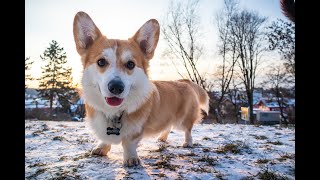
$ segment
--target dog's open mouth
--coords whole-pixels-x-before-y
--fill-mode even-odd
[[[111,106],[119,106],[123,101],[123,99],[115,97],[107,97],[105,98],[107,103]]]

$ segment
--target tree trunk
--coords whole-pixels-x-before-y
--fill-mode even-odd
[[[253,99],[252,94],[248,94],[247,97],[248,95],[249,110],[249,116],[250,124],[254,124],[254,120],[253,107]]]
[[[53,110],[52,105],[53,107],[53,95],[51,92],[50,97],[50,120],[53,120]]]
[[[219,115],[220,110],[219,112],[218,108],[214,108],[213,113],[216,119],[216,122],[221,124],[222,123],[220,113]]]
[[[285,125],[287,126],[288,124],[287,119],[284,115],[283,108],[282,109],[283,105],[283,104],[279,97],[277,98],[280,112],[281,119],[280,120],[280,127],[282,124],[282,118],[283,120]]]
[[[237,104],[234,105],[235,109],[235,113],[236,123],[238,124],[239,123],[238,112],[238,108]]]
[[[223,117],[221,115],[221,109],[220,105],[218,105],[217,112],[218,116],[217,117],[218,119],[220,124],[223,124]]]

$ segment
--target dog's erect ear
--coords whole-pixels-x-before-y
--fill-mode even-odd
[[[146,58],[146,59],[150,60],[153,56],[159,39],[160,27],[158,21],[154,19],[151,19],[145,23],[136,33],[133,37],[133,38],[138,44],[141,50],[144,54]]]
[[[102,35],[100,31],[97,27],[92,20],[89,15],[84,12],[78,12],[75,16],[74,18],[73,27],[74,41],[75,39],[76,47],[77,51],[81,56],[84,55],[93,42]]]

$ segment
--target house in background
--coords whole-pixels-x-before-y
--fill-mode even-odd
[[[37,95],[39,94],[36,90],[31,88],[27,88],[25,91],[25,109],[26,111],[30,111],[37,108],[38,109],[40,109],[44,111],[49,111],[50,107],[50,101],[46,99],[41,98]],[[52,106],[54,110],[56,108],[60,108],[62,107],[58,100],[58,96],[54,97]]]
[[[77,100],[74,104],[70,106],[70,111],[72,116],[72,120],[79,121],[79,120],[83,120],[83,119],[85,115],[85,109],[84,105],[85,101],[84,98],[81,97],[81,98]]]
[[[38,97],[38,92],[34,89],[26,89],[25,94],[25,118],[28,119],[48,119],[48,118],[50,114],[50,100]],[[53,117],[55,117],[59,118],[61,117],[57,117],[57,113],[60,107],[61,109],[62,107],[62,106],[59,102],[57,97],[58,96],[54,97],[52,105],[53,113]]]
[[[34,109],[40,109],[44,111],[49,111],[50,107],[50,101],[48,100],[37,98],[33,99],[26,99],[25,102],[25,109],[26,111],[30,111]],[[62,107],[58,100],[55,98],[53,101],[52,107],[53,109],[57,108],[61,108]]]
[[[254,122],[256,123],[268,125],[277,124],[280,122],[280,112],[278,111],[265,111],[257,108],[253,108],[253,110]],[[249,124],[249,118],[250,116],[249,111],[249,107],[241,107],[241,118],[240,123],[245,124]]]
[[[260,123],[261,124],[275,124],[279,123],[281,118],[280,113],[280,107],[278,103],[275,99],[265,98],[263,97],[258,100],[255,101],[253,107],[253,112],[255,121]],[[284,115],[286,116],[291,123],[295,121],[294,106],[295,108],[295,99],[291,99],[287,98],[283,101],[285,101],[283,108]],[[243,117],[249,117],[248,110],[244,108],[249,108],[247,107],[243,107],[240,109],[244,112],[241,112],[242,116]],[[248,118],[240,118],[242,119],[241,123],[247,123],[248,119]]]
[[[268,100],[264,98],[263,98],[255,102],[253,107],[260,110],[265,111],[280,111],[280,107],[277,101],[273,100]],[[295,106],[295,100],[293,99],[286,99],[284,103],[284,106],[282,107],[284,112],[287,112],[290,105],[291,106]]]

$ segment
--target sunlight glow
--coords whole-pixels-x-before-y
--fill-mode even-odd
[[[115,1],[107,0],[103,1],[99,0],[82,1],[70,0],[58,0],[54,1],[46,0],[26,0],[26,14],[25,18],[26,22],[25,29],[25,57],[29,57],[35,61],[30,72],[34,78],[40,78],[41,74],[41,67],[43,63],[40,57],[51,41],[55,39],[66,52],[68,61],[67,66],[72,67],[74,84],[79,83],[81,78],[82,65],[80,61],[80,56],[77,54],[73,37],[73,18],[78,11],[82,11],[87,12],[104,35],[113,39],[126,39],[132,37],[137,30],[148,20],[152,18],[157,19],[161,23],[164,18],[166,12],[169,4],[169,0],[156,0],[150,1],[146,0],[134,1],[127,0]],[[217,37],[215,28],[212,22],[213,16],[216,11],[222,7],[222,0],[204,0],[200,2],[200,13],[204,36],[205,41],[203,41],[206,51],[199,63],[200,71],[204,73],[211,73],[214,69],[215,61],[217,58],[216,45]],[[160,40],[154,56],[150,63],[149,75],[152,80],[172,80],[181,78],[176,71],[172,64],[171,60],[164,59],[161,55],[167,45],[160,33]],[[244,7],[258,10],[262,14],[272,19],[285,17],[281,13],[279,6],[279,2],[275,0],[241,0]],[[33,81],[27,83],[29,87],[36,88],[39,82]]]

